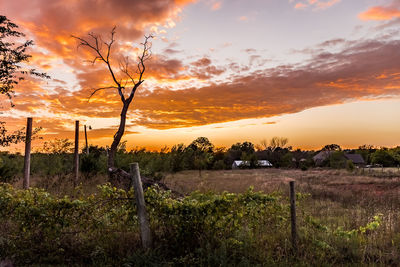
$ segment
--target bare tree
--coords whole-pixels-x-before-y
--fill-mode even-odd
[[[119,127],[114,136],[108,155],[108,171],[113,173],[115,164],[114,162],[117,149],[125,130],[127,112],[137,90],[144,81],[143,76],[146,70],[145,63],[151,56],[151,43],[148,41],[153,37],[150,35],[144,37],[144,41],[142,44],[142,50],[134,66],[134,70],[132,70],[130,63],[129,58],[125,57],[123,61],[118,61],[119,69],[118,74],[114,69],[113,65],[111,63],[111,53],[115,40],[116,26],[111,30],[111,35],[109,41],[104,41],[101,36],[93,33],[89,33],[87,38],[71,36],[79,41],[78,47],[82,46],[90,50],[94,53],[94,58],[91,62],[94,64],[98,61],[104,63],[110,75],[112,85],[95,89],[90,95],[89,99],[100,90],[106,90],[108,89],[117,90],[122,103],[122,107],[120,115],[120,122]]]
[[[265,150],[270,149],[271,151],[275,151],[278,147],[280,148],[284,148],[288,143],[288,138],[282,137],[276,137],[276,136],[271,138],[270,142],[269,142],[265,139],[264,139],[260,141],[261,145]]]
[[[274,151],[279,147],[279,148],[283,148],[287,145],[288,141],[288,138],[282,137],[273,137],[272,139],[271,137],[270,146],[271,150]]]

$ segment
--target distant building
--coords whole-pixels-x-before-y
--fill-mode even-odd
[[[318,166],[322,165],[322,163],[330,157],[330,154],[334,151],[325,150],[323,150],[321,151],[313,157],[314,162],[316,166]]]
[[[232,165],[232,169],[236,169],[250,167],[250,161],[236,160],[235,160]],[[264,167],[264,168],[268,167],[272,167],[273,165],[267,160],[258,160],[257,162],[257,166],[260,167]]]
[[[365,162],[363,158],[360,154],[349,154],[345,153],[344,156],[347,160],[351,160],[352,161],[354,165],[358,166],[362,166],[365,165]]]
[[[324,161],[328,160],[331,154],[336,151],[323,150],[321,151],[313,157],[314,162],[316,166],[321,166]],[[349,160],[351,160],[356,166],[360,166],[365,165],[365,161],[364,160],[360,154],[354,154],[344,153],[343,155],[344,159]]]
[[[262,167],[273,167],[273,165],[267,160],[258,160],[257,165],[257,166]]]

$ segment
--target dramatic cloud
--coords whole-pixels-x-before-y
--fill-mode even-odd
[[[391,20],[396,18],[400,18],[400,2],[398,1],[393,1],[390,5],[384,6],[375,6],[370,8],[366,11],[360,14],[359,13],[359,18],[363,20],[376,20],[380,21]]]
[[[97,34],[105,41],[109,40],[110,32],[113,27],[117,26],[116,42],[113,47],[113,65],[116,70],[120,60],[126,56],[135,59],[136,53],[140,53],[140,46],[134,45],[142,40],[144,34],[148,34],[152,31],[157,32],[163,32],[159,28],[167,29],[174,26],[182,7],[195,0],[155,0],[151,1],[133,0],[117,0],[113,1],[99,0],[82,0],[78,1],[60,0],[49,1],[45,0],[26,0],[12,1],[0,0],[0,10],[7,10],[7,16],[15,22],[35,40],[37,51],[32,51],[33,57],[32,63],[47,71],[66,71],[66,67],[70,68],[71,74],[77,78],[81,88],[94,87],[104,84],[106,74],[100,63],[93,66],[83,60],[92,60],[95,56],[87,49],[82,48],[77,49],[77,41],[71,35],[87,38],[90,32]],[[145,74],[149,77],[177,79],[178,73],[181,69],[180,62],[155,56],[151,66],[152,71]]]
[[[400,95],[400,56],[397,52],[400,48],[400,41],[381,42],[375,41],[368,41],[356,44],[338,53],[322,53],[315,55],[308,65],[300,67],[286,66],[254,73],[248,76],[238,78],[229,83],[217,84],[202,88],[194,88],[176,91],[164,90],[158,90],[151,94],[144,96],[138,96],[135,106],[140,112],[138,118],[133,121],[138,124],[160,129],[193,126],[250,118],[265,117],[297,112],[312,107],[335,104],[362,99]]]
[[[212,85],[200,88],[191,88],[180,90],[157,89],[153,91],[139,91],[135,99],[129,117],[133,124],[159,129],[196,126],[242,119],[266,117],[298,112],[309,108],[365,99],[388,97],[400,94],[400,53],[400,41],[394,40],[380,41],[371,40],[360,42],[349,42],[341,52],[333,53],[316,49],[313,57],[305,65],[299,66],[287,65],[255,72],[250,75],[236,77],[231,81]],[[38,95],[30,95],[34,107],[39,109],[40,103],[46,103],[53,112],[60,114],[64,113],[107,118],[117,117],[120,110],[118,96],[112,93],[102,92],[88,104],[87,99],[88,91],[82,90],[68,94]],[[209,67],[212,63],[206,58],[202,58],[191,64],[200,67]],[[344,42],[333,40],[325,43],[326,45]],[[23,105],[22,109],[33,108]],[[21,105],[17,103],[18,110]]]
[[[250,40],[244,47],[240,56],[223,62],[223,53],[216,55],[216,50],[196,51],[196,55],[188,55],[188,47],[180,48],[173,33],[166,45],[146,63],[145,81],[137,92],[129,113],[129,126],[137,125],[155,129],[165,129],[196,126],[254,118],[261,118],[298,112],[309,108],[360,100],[398,96],[400,91],[400,42],[393,36],[372,40],[349,41],[341,38],[329,40],[311,48],[295,51],[302,54],[302,63],[266,68],[267,56],[259,49],[254,49]],[[0,8],[7,11],[7,16],[27,31],[29,38],[34,38],[37,50],[32,51],[32,64],[55,74],[57,78],[48,82],[32,78],[27,79],[18,85],[15,101],[16,107],[10,111],[8,106],[3,108],[4,114],[16,124],[25,124],[20,118],[33,115],[37,124],[44,127],[43,136],[65,138],[73,136],[73,119],[81,117],[89,120],[109,120],[90,133],[93,138],[111,137],[116,131],[111,125],[117,124],[121,108],[120,98],[115,90],[103,90],[94,95],[89,102],[88,98],[95,88],[111,85],[109,73],[101,62],[89,63],[84,61],[95,58],[91,52],[81,47],[77,50],[77,42],[70,35],[85,36],[90,32],[99,33],[106,42],[113,25],[117,25],[117,41],[113,49],[112,65],[119,80],[124,80],[118,64],[126,55],[132,59],[131,66],[134,73],[136,66],[135,59],[141,48],[138,44],[146,32],[162,33],[175,26],[182,8],[194,0],[156,0],[152,1],[132,0],[101,1],[91,0],[74,1],[60,0],[26,0],[12,1],[0,0]],[[358,16],[364,20],[395,20],[400,18],[400,7],[397,1],[389,5],[372,7]],[[337,4],[341,0],[290,0],[291,5],[298,9],[321,10]],[[211,10],[219,10],[222,1],[206,1]],[[221,47],[226,53],[238,45],[228,42]],[[222,9],[212,14],[217,15],[226,9]],[[243,16],[238,19],[244,21],[249,17]]]

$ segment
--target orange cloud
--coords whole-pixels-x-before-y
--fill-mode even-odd
[[[129,116],[133,124],[159,129],[196,126],[242,119],[266,117],[298,112],[312,107],[342,103],[346,101],[396,95],[400,95],[400,54],[400,41],[369,41],[347,43],[342,51],[334,53],[328,53],[319,46],[311,60],[303,66],[292,66],[288,65],[262,71],[257,71],[245,76],[237,76],[226,82],[179,90],[156,88],[152,91],[141,89],[137,93]],[[92,89],[87,88],[71,93],[60,88],[51,94],[33,90],[26,94],[15,98],[16,110],[29,112],[42,110],[45,105],[53,114],[70,114],[70,116],[81,116],[107,118],[118,117],[120,112],[119,98],[115,91],[100,91],[88,104],[87,99]],[[107,73],[99,70],[100,73],[86,73],[78,78],[85,84],[96,84],[107,79]],[[202,58],[183,68],[190,73],[198,69],[208,70],[213,66],[210,58]],[[332,40],[329,44],[346,42]],[[178,66],[185,66],[181,62]]]
[[[400,17],[400,6],[398,5],[394,5],[394,4],[390,6],[375,6],[370,8],[366,11],[358,15],[361,20],[381,20],[379,21],[385,20],[389,20]]]
[[[212,5],[211,9],[215,11],[216,10],[220,9],[222,5],[222,2],[218,1],[216,3],[215,1]]]

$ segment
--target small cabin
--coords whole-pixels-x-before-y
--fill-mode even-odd
[[[365,162],[363,158],[360,154],[349,154],[345,153],[345,155],[344,155],[346,159],[352,161],[354,165],[359,166],[361,167],[365,165]]]

